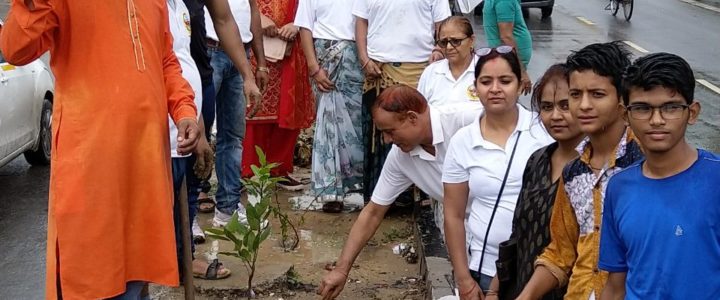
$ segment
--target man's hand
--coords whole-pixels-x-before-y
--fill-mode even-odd
[[[370,79],[379,78],[382,72],[382,71],[378,63],[373,60],[368,58],[368,59],[365,64],[364,62],[363,72],[364,70],[366,76]]]
[[[445,58],[442,52],[439,49],[435,50],[432,51],[428,62],[431,64],[436,61],[441,60]]]
[[[251,118],[255,116],[255,115],[261,107],[262,94],[257,86],[253,80],[246,80],[243,85],[246,103],[246,115]]]
[[[179,121],[176,125],[178,129],[177,142],[178,142],[177,149],[178,154],[185,155],[193,152],[197,145],[200,135],[199,127],[195,119],[186,118]]]
[[[196,156],[196,160],[195,164],[193,168],[196,176],[201,179],[205,179],[209,178],[214,164],[214,154],[206,138],[201,137],[194,152]]]
[[[328,77],[327,71],[323,69],[320,69],[312,78],[315,82],[316,83],[319,90],[326,93],[329,92],[335,88],[334,82],[330,81]]]
[[[258,69],[255,75],[256,82],[257,86],[259,89],[260,93],[264,93],[265,90],[267,86],[269,80],[268,73],[269,71],[266,70],[262,71]]]
[[[526,70],[524,70],[521,75],[520,90],[523,95],[525,95],[529,94],[532,90],[532,83]]]
[[[299,32],[299,28],[295,26],[294,25],[293,23],[289,23],[281,27],[277,32],[277,33],[280,37],[282,39],[286,41],[294,41],[296,36]]]
[[[340,293],[342,291],[347,280],[347,275],[338,269],[334,269],[324,276],[324,277],[317,292],[321,296],[323,300],[331,300],[336,298]]]
[[[274,25],[270,25],[268,26],[263,28],[263,33],[265,36],[272,37],[276,37],[278,34],[278,28]]]

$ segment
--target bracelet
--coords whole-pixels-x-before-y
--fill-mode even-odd
[[[257,71],[260,72],[264,72],[269,73],[269,68],[267,67],[257,67]]]
[[[365,69],[366,66],[370,63],[371,59],[369,59],[362,65],[361,69]]]
[[[473,284],[472,288],[470,288],[472,289],[464,293],[461,293],[461,296],[470,295],[475,289],[478,285],[477,284]]]
[[[320,66],[317,70],[310,74],[310,77],[313,78],[323,69]]]
[[[485,292],[485,296],[498,296],[498,292],[494,290],[486,290]]]

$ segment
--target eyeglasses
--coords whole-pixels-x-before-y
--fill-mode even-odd
[[[439,47],[443,48],[447,48],[448,44],[453,45],[451,46],[456,47],[460,46],[463,41],[469,38],[470,37],[465,37],[460,39],[454,38],[448,38],[436,41],[436,43]]]
[[[647,120],[651,119],[655,111],[655,110],[659,110],[661,117],[666,120],[673,120],[681,118],[684,114],[684,110],[690,106],[686,104],[674,103],[668,103],[658,106],[653,106],[646,104],[633,104],[628,106],[627,109],[631,118],[638,120]]]
[[[477,49],[475,52],[477,56],[484,56],[488,55],[494,50],[500,54],[505,54],[513,52],[514,48],[511,46],[505,45],[501,45],[495,48],[487,48],[489,47]]]

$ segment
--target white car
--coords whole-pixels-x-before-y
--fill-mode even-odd
[[[21,154],[24,154],[26,160],[33,165],[46,165],[50,164],[51,142],[51,125],[54,88],[54,79],[47,65],[39,59],[25,66],[17,66],[7,63],[0,51],[0,167],[11,161]]]

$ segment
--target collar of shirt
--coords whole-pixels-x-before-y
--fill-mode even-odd
[[[517,104],[518,114],[518,119],[516,127],[512,135],[510,136],[514,136],[516,132],[525,131],[530,131],[531,123],[533,118],[533,114],[519,104]],[[481,130],[471,130],[472,146],[475,147],[482,147],[488,149],[498,149],[498,146],[493,143],[489,142],[484,139],[482,135]],[[482,116],[474,121],[472,126],[477,126],[479,129],[480,123]]]
[[[431,106],[428,106],[429,111],[430,115],[430,120],[433,139],[432,143],[435,148],[437,155],[437,145],[444,142],[444,137],[441,117],[440,112],[435,109]],[[432,155],[423,149],[422,146],[418,145],[412,150],[408,153],[412,156],[419,156],[421,159],[429,161],[435,161],[436,157]]]
[[[473,54],[472,55],[472,61],[466,70],[459,76],[457,80],[453,77],[449,64],[449,60],[444,59],[442,65],[435,69],[436,74],[444,75],[445,78],[454,83],[460,82],[462,78],[466,76],[470,73],[470,75],[474,75],[474,69],[477,62],[478,56]]]
[[[607,165],[603,166],[602,169],[606,169],[615,168],[617,160],[625,155],[627,150],[627,146],[628,142],[634,139],[634,134],[630,128],[626,128],[620,141],[618,145],[615,150],[615,154],[613,159],[607,163]],[[576,151],[581,154],[580,159],[581,161],[589,166],[590,164],[590,156],[592,152],[592,145],[589,137],[585,137],[578,145],[576,148]]]

